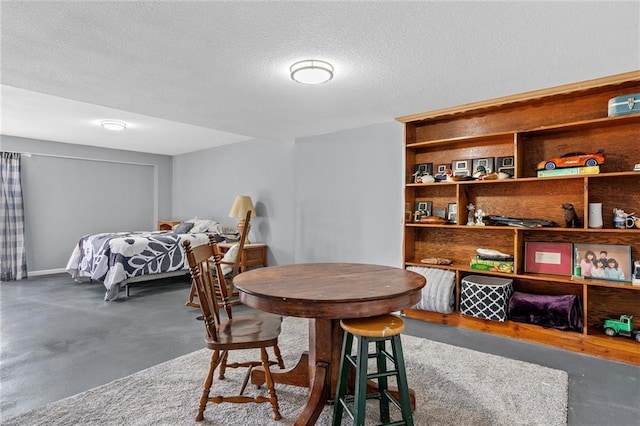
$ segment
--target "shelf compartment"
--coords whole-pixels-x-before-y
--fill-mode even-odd
[[[500,322],[481,319],[462,315],[457,312],[450,314],[444,314],[413,309],[402,310],[402,314],[409,318],[464,328],[545,345],[585,354],[589,354],[623,362],[640,365],[640,355],[639,344],[631,339],[623,337],[609,337],[602,334],[587,335],[574,331],[562,331],[529,324],[510,321]]]
[[[406,262],[420,263],[422,258],[446,258],[454,261],[454,266],[468,268],[471,259],[476,257],[476,248],[481,247],[487,247],[507,253],[512,253],[514,249],[514,229],[506,228],[492,227],[490,236],[483,227],[461,226],[415,226],[413,227],[405,227],[405,234],[412,234],[414,249],[413,257],[406,259]]]
[[[483,145],[472,142],[457,142],[446,150],[442,150],[442,147],[426,145],[422,145],[411,149],[407,156],[407,174],[405,182],[410,183],[414,182],[412,174],[415,172],[415,164],[432,163],[435,175],[438,165],[445,164],[449,165],[453,167],[455,161],[476,159],[479,158],[490,158],[510,156],[514,156],[514,148],[513,135],[509,135],[511,137],[493,140],[488,144]],[[470,170],[470,174],[474,171]]]
[[[633,315],[635,320],[635,329],[640,329],[640,291],[634,291],[633,287],[640,289],[640,287],[628,285],[631,288],[622,289],[618,287],[612,287],[590,286],[587,289],[587,301],[586,306],[588,313],[587,325],[589,334],[603,334],[603,323],[606,318],[619,318],[620,314]],[[640,354],[640,343],[636,343],[638,346],[638,351]]]
[[[425,186],[411,189],[414,202],[421,201],[431,201],[434,207],[447,207],[449,203],[456,203],[456,190],[455,186],[445,185],[433,185],[431,186]]]
[[[465,200],[475,205],[476,209],[481,209],[488,215],[495,215],[524,218],[536,218],[554,221],[564,227],[564,211],[561,207],[563,203],[572,203],[577,212],[584,212],[584,198],[583,194],[584,180],[571,179],[559,185],[550,186],[549,182],[542,180],[535,180],[524,182],[517,180],[505,180],[501,185],[466,185],[461,187],[465,194]]]
[[[583,284],[578,281],[571,281],[569,278],[566,282],[560,283],[557,280],[557,276],[546,275],[547,279],[541,276],[536,279],[532,279],[530,275],[516,275],[514,278],[514,290],[520,291],[526,293],[546,295],[562,295],[571,294],[583,297]]]
[[[546,241],[551,242],[562,242],[588,244],[614,244],[631,245],[633,251],[640,250],[640,230],[630,229],[588,229],[580,230],[580,228],[538,228],[534,229],[522,228],[517,228],[518,232],[522,232],[522,242]]]
[[[436,184],[431,185],[427,184],[423,185],[408,187],[405,190],[405,223],[415,223],[413,215],[416,209],[416,203],[421,202],[430,201],[432,205],[432,210],[431,215],[433,215],[433,208],[447,208],[450,203],[456,203],[456,187],[452,185]]]
[[[533,129],[517,132],[520,134],[527,136],[538,137],[550,134],[555,134],[565,132],[583,131],[593,129],[614,128],[618,126],[631,124],[640,125],[640,115],[636,114],[630,114],[622,116],[599,118],[573,122],[564,122],[560,124],[551,126],[541,126]]]
[[[640,216],[640,174],[639,172],[632,172],[636,174],[626,174],[622,176],[604,176],[598,179],[588,178],[588,186],[589,202],[598,203],[602,203],[602,215],[604,228],[613,228],[613,209],[617,208],[629,213],[636,212],[636,216]],[[640,152],[636,158],[640,163]],[[640,229],[634,228],[639,232]]]
[[[637,71],[607,78],[578,83],[560,88],[546,89],[433,111],[425,113],[399,117],[398,121],[406,123],[406,139],[408,145],[420,141],[452,139],[505,132],[516,130],[521,131],[550,126],[560,126],[564,124],[606,118],[608,100],[626,93],[640,93],[640,84]]]
[[[605,162],[600,167],[601,172],[610,172],[631,171],[640,158],[640,119],[633,117],[632,119],[604,121],[602,126],[577,126],[561,127],[546,131],[522,133],[518,135],[518,150],[523,153],[523,167],[521,177],[535,177],[537,164],[550,158],[573,152],[596,152],[600,149],[612,146],[612,142],[618,145],[616,150],[611,152],[605,149]],[[615,134],[615,141],[611,140],[613,134]],[[615,133],[611,132],[613,127],[615,127]]]
[[[406,147],[408,151],[436,151],[441,149],[444,145],[448,149],[454,146],[460,148],[471,148],[479,146],[492,146],[502,144],[510,144],[513,151],[514,133],[513,131],[499,133],[485,134],[477,136],[439,139],[419,140],[407,144]]]

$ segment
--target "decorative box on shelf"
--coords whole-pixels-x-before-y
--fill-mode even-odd
[[[460,310],[461,314],[489,320],[504,322],[507,318],[509,300],[513,292],[513,280],[495,277],[489,277],[477,275],[469,275],[462,279],[461,283]]]
[[[611,117],[630,114],[640,113],[640,93],[636,93],[612,98],[608,102],[608,116]]]

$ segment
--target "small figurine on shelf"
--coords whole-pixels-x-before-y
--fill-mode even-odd
[[[570,228],[581,228],[582,224],[574,208],[573,204],[565,203],[561,205],[565,212],[564,216],[565,218],[565,227]]]
[[[435,178],[430,174],[421,170],[418,170],[413,174],[415,183],[431,183],[435,182]]]
[[[477,209],[476,213],[475,211],[475,215],[476,221],[475,226],[485,226],[483,219],[484,218],[486,214],[485,213],[482,209]]]
[[[634,216],[635,212],[633,213],[626,213],[623,209],[614,208],[613,213],[614,219],[613,217],[614,228],[619,229],[632,228],[635,224],[635,220]]]
[[[434,183],[435,181],[435,177],[428,173],[424,174],[423,175],[421,178],[422,183]]]
[[[475,208],[474,204],[471,203],[467,205],[468,214],[468,218],[467,225],[469,226],[473,226],[474,224],[474,214]]]
[[[488,174],[487,169],[483,166],[478,166],[474,171],[473,175],[472,176],[477,179],[481,179]]]
[[[511,178],[512,176],[506,173],[502,172],[493,172],[479,177],[479,180],[499,180]]]
[[[582,267],[582,264],[579,259],[580,259],[580,254],[578,249],[576,246],[575,250],[574,257],[576,263],[574,264],[573,273],[571,277],[571,280],[580,280],[584,279]],[[590,275],[590,271],[587,271],[587,275]]]

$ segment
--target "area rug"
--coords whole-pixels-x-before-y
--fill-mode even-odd
[[[519,425],[567,425],[568,376],[566,372],[405,335],[402,339],[409,385],[416,391],[417,406],[414,416],[414,425],[472,425],[476,426]],[[307,389],[283,385],[277,386],[280,408],[283,419],[277,422],[272,420],[270,404],[210,404],[205,412],[205,420],[198,423],[194,421],[198,401],[209,362],[210,350],[203,349],[45,406],[7,420],[4,425],[212,425],[276,425],[285,426],[292,425],[304,406],[307,395]],[[292,366],[307,344],[308,324],[305,319],[285,318],[280,343],[281,350],[287,366]],[[229,369],[225,381],[214,380],[214,393],[236,392],[242,380],[242,373]],[[377,424],[377,406],[370,400],[367,411],[367,424]],[[331,406],[326,406],[316,425],[331,425]],[[264,392],[264,387],[260,389],[250,385],[247,390],[248,394]],[[253,354],[249,351],[242,351],[235,359],[245,358]],[[350,424],[345,418],[343,425]]]

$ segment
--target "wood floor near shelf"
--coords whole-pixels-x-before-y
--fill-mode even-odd
[[[502,322],[486,320],[458,314],[444,314],[421,310],[409,309],[401,312],[410,318],[469,329],[555,347],[576,352],[618,361],[632,364],[640,365],[640,344],[632,339],[623,337],[609,337],[605,335],[587,335],[574,331],[564,331],[528,324],[509,321]]]

